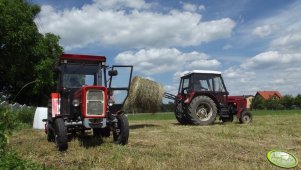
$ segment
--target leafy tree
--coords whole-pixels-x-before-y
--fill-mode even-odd
[[[301,108],[301,94],[299,94],[295,97],[294,104],[300,108]]]
[[[260,96],[257,97],[252,100],[252,102],[251,106],[252,104],[251,108],[256,109],[264,109],[265,107],[265,103],[264,99]]]
[[[48,96],[55,84],[53,70],[55,63],[62,52],[62,47],[58,46],[59,37],[52,34],[40,34],[34,21],[35,16],[36,17],[40,10],[39,6],[30,4],[23,0],[0,0],[0,70],[0,89],[10,100],[14,100],[20,103],[24,103],[34,105],[46,104]]]
[[[290,95],[287,95],[283,96],[283,98],[281,98],[280,102],[284,107],[286,109],[291,109],[293,104],[294,104],[294,97]]]

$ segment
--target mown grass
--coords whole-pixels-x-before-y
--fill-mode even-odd
[[[141,115],[129,115],[130,125],[130,133],[129,144],[125,146],[114,145],[111,138],[106,138],[101,142],[89,136],[84,139],[80,137],[73,138],[69,143],[69,149],[65,152],[58,152],[54,144],[47,142],[46,137],[43,131],[30,129],[24,129],[13,134],[9,146],[17,152],[24,159],[43,164],[47,167],[58,169],[164,169],[268,169],[279,169],[268,162],[266,155],[269,150],[278,149],[290,152],[300,159],[301,157],[301,117],[300,110],[289,114],[282,114],[254,113],[254,119],[252,124],[248,125],[238,124],[236,119],[233,123],[223,124],[217,121],[214,125],[208,126],[189,126],[179,125],[173,117],[172,113],[165,113],[154,115],[149,114]],[[295,169],[301,169],[300,163]]]

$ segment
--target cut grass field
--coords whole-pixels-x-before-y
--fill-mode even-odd
[[[236,119],[233,123],[223,124],[217,121],[214,125],[208,126],[186,126],[178,124],[172,113],[156,114],[144,114],[128,115],[130,123],[130,133],[129,144],[125,146],[116,145],[111,142],[113,138],[105,138],[102,143],[90,136],[84,138],[80,137],[75,137],[69,143],[69,149],[65,152],[58,152],[54,143],[47,142],[45,133],[41,130],[25,129],[14,133],[10,139],[10,148],[15,149],[23,159],[29,160],[41,164],[45,164],[46,167],[57,169],[174,169],[271,169],[279,169],[269,163],[266,157],[267,152],[273,149],[287,151],[295,155],[300,161],[301,157],[301,111],[254,111],[254,119],[252,124],[247,125],[239,124]],[[301,169],[300,163],[295,169]]]

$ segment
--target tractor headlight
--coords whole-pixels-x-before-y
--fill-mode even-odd
[[[74,99],[72,102],[72,104],[74,107],[78,107],[80,105],[80,101],[78,99]]]
[[[113,106],[115,103],[115,101],[111,99],[110,100],[109,98],[108,103],[109,106]]]

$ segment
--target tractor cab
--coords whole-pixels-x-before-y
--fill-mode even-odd
[[[194,70],[187,73],[183,76],[181,78],[178,94],[179,97],[184,98],[186,103],[189,103],[195,96],[200,95],[205,95],[210,97],[216,99],[216,103],[217,101],[219,105],[226,105],[227,103],[227,97],[229,93],[228,92],[225,86],[223,79],[221,75],[221,72],[216,71],[202,70]]]
[[[75,54],[62,54],[55,69],[57,80],[57,87],[55,92],[51,93],[50,99],[48,103],[48,114],[45,127],[48,141],[55,141],[60,151],[68,149],[67,138],[67,134],[92,129],[93,131],[93,135],[103,137],[108,137],[112,131],[114,142],[120,144],[127,144],[129,130],[127,117],[123,113],[122,108],[128,94],[130,81],[131,81],[133,66],[106,66],[106,57],[102,56],[83,55]],[[118,85],[119,80],[115,81],[114,77],[118,77],[120,68],[126,68],[127,72],[126,73],[120,72],[121,76],[126,85],[122,86]],[[119,104],[115,103],[114,91],[124,91],[124,96],[118,98],[120,102]]]

